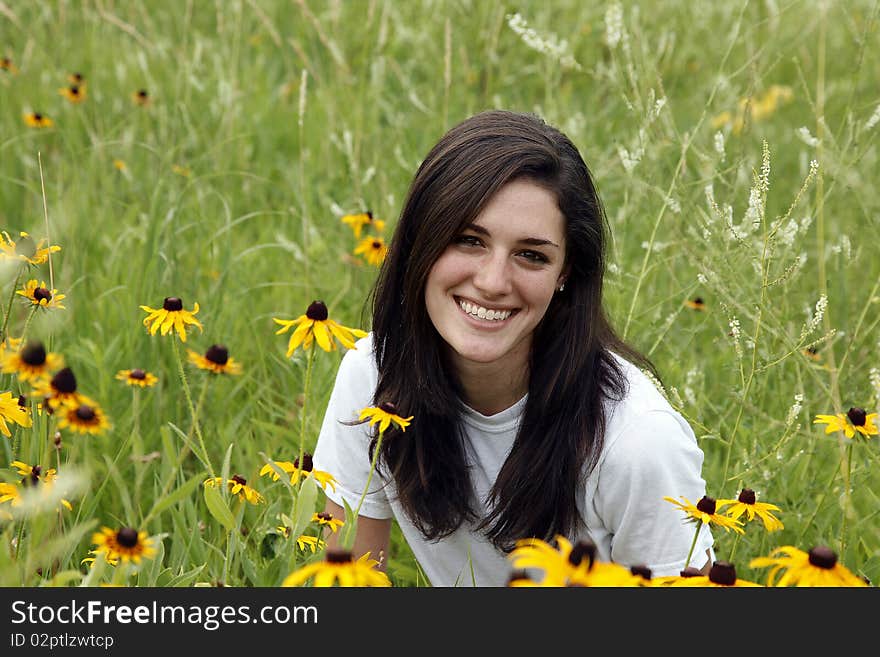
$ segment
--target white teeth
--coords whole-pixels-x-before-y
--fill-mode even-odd
[[[494,310],[475,305],[465,301],[460,301],[460,307],[467,313],[473,316],[490,321],[501,321],[506,319],[511,315],[512,311],[508,310]]]

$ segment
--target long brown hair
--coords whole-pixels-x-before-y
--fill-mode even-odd
[[[375,403],[392,402],[402,414],[415,416],[407,432],[386,431],[378,461],[382,473],[394,479],[399,499],[409,518],[429,541],[448,536],[467,521],[479,528],[501,550],[509,550],[518,538],[536,537],[548,540],[557,534],[572,536],[581,526],[575,494],[584,474],[594,467],[603,444],[606,400],[622,398],[626,381],[613,353],[654,371],[649,361],[617,336],[603,310],[602,297],[607,226],[604,210],[589,171],[576,146],[562,133],[533,114],[493,110],[476,114],[449,130],[430,151],[415,174],[370,300],[375,355],[379,373]],[[446,356],[445,344],[428,317],[424,299],[425,284],[432,266],[445,249],[502,186],[518,178],[527,178],[553,192],[566,222],[567,276],[564,291],[555,294],[532,340],[528,396],[521,424],[511,450],[488,496],[488,516],[479,516],[468,471],[461,419],[463,391]]]

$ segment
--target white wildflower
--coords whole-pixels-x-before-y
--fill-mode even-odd
[[[721,161],[725,160],[725,142],[724,135],[721,131],[717,131],[714,136],[714,146],[715,150],[718,154]]]
[[[796,132],[797,136],[805,143],[810,146],[815,147],[821,143],[820,140],[812,135],[807,127],[803,126],[798,128]]]
[[[875,398],[880,398],[880,370],[876,367],[872,367],[869,371],[869,380],[872,387],[874,391]]]
[[[730,336],[733,339],[735,351],[739,359],[741,359],[743,355],[741,344],[740,342],[741,338],[741,326],[739,320],[734,316],[729,320]]]
[[[794,397],[794,402],[788,412],[785,427],[786,431],[790,428],[794,421],[802,410],[803,394],[797,393]]]
[[[624,37],[623,16],[623,11],[622,6],[616,2],[609,5],[606,10],[605,17],[605,42],[609,49],[615,49]]]
[[[671,211],[675,214],[681,214],[681,206],[678,200],[671,197],[667,199],[667,205]]]
[[[698,282],[704,285],[708,284],[708,279],[704,273],[701,272],[697,274],[697,278]]]
[[[874,112],[871,116],[867,121],[865,125],[865,130],[870,130],[877,125],[880,121],[880,105],[879,103]]]
[[[298,103],[298,126],[302,129],[306,105],[307,83],[307,69],[303,69],[301,75]]]
[[[541,35],[535,30],[529,26],[525,19],[518,13],[506,15],[508,25],[522,40],[527,46],[557,61],[564,68],[581,69],[580,65],[569,52],[568,42],[564,39],[560,40],[555,34]]]

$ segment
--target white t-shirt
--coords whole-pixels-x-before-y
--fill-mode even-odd
[[[662,498],[666,496],[697,502],[706,493],[701,471],[704,456],[689,425],[670,405],[641,370],[621,358],[629,387],[625,398],[608,409],[604,444],[597,465],[578,490],[578,505],[587,531],[568,540],[591,539],[598,548],[598,559],[627,565],[647,565],[654,576],[677,575],[683,569],[696,530],[681,510]],[[342,507],[345,500],[354,510],[362,494],[371,470],[368,449],[371,438],[369,424],[349,425],[341,423],[357,419],[361,409],[374,405],[373,395],[378,380],[370,333],[343,356],[324,417],[313,460],[315,468],[332,474],[338,481],[335,492],[327,488],[326,495]],[[394,482],[374,473],[359,515],[377,519],[395,518],[412,552],[433,586],[505,586],[512,569],[509,558],[466,522],[449,537],[429,543],[413,525],[396,498]],[[513,444],[526,401],[526,396],[509,408],[489,417],[468,408],[464,417],[465,441],[478,508],[486,511],[484,501]],[[701,568],[706,562],[706,550],[712,548],[713,538],[707,525],[702,527],[689,564]]]

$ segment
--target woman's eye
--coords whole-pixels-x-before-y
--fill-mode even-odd
[[[543,264],[549,261],[547,257],[543,254],[539,252],[527,250],[520,253],[520,255],[531,262],[538,264],[539,263]]]
[[[477,246],[481,244],[480,240],[478,237],[471,235],[460,235],[455,239],[455,243],[470,246]]]

